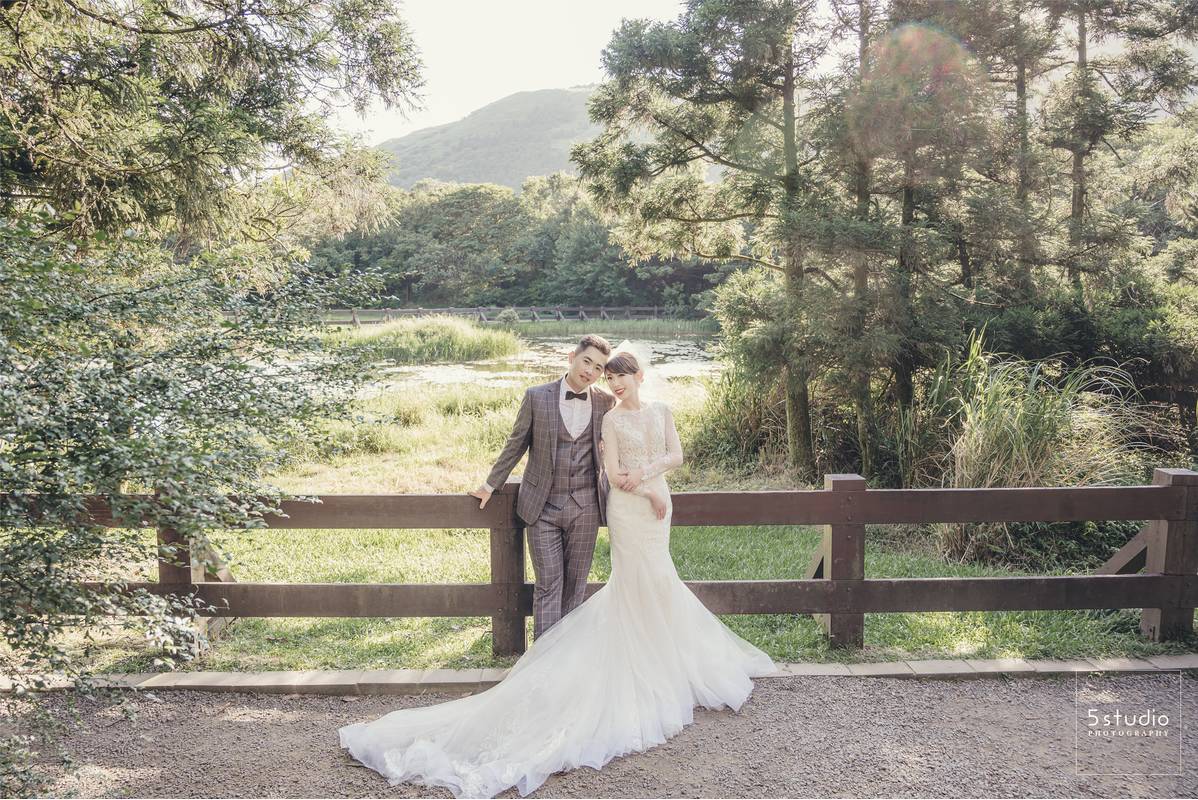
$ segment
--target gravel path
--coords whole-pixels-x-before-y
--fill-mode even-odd
[[[1182,763],[1188,765],[1181,776],[1088,776],[1075,774],[1075,682],[1070,676],[934,680],[815,676],[759,680],[753,696],[739,713],[696,710],[696,722],[661,747],[612,761],[601,771],[585,768],[552,776],[533,797],[816,797],[820,796],[1191,797],[1198,795],[1198,770],[1194,744],[1182,737]],[[407,785],[391,788],[376,773],[358,766],[337,748],[336,727],[374,717],[394,708],[442,701],[446,697],[328,697],[165,692],[135,697],[136,719],[129,724],[113,702],[90,702],[64,742],[76,766],[59,774],[50,791],[55,795],[162,797],[376,797],[451,796],[446,792]],[[1173,711],[1183,702],[1183,720],[1198,718],[1194,679],[1186,676],[1179,700],[1176,673],[1160,675],[1113,675],[1102,678],[1115,693],[1146,691],[1159,698],[1172,682]],[[61,695],[48,703],[61,706]]]

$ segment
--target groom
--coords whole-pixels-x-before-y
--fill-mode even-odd
[[[608,341],[597,335],[585,335],[569,356],[569,369],[561,379],[527,389],[512,432],[487,479],[480,488],[468,493],[480,500],[480,508],[485,508],[495,488],[501,486],[526,450],[530,453],[518,492],[516,514],[525,522],[535,577],[533,611],[535,640],[583,600],[599,526],[604,523],[608,484],[601,465],[600,440],[602,417],[615,403],[615,397],[591,385],[601,376],[612,349]]]

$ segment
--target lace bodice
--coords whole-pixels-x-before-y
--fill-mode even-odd
[[[602,428],[605,467],[610,475],[623,471],[643,470],[642,484],[682,464],[681,445],[669,407],[663,402],[655,401],[635,411],[623,410],[618,406],[604,415]]]

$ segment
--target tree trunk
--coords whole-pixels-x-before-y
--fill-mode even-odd
[[[874,450],[872,434],[873,420],[870,364],[860,356],[854,375],[854,407],[856,419],[856,433],[861,463],[860,474],[868,479],[874,472]],[[869,305],[868,258],[865,252],[859,252],[855,260],[853,273],[854,295],[854,306],[849,335],[854,342],[860,342],[864,335]],[[867,157],[858,157],[854,171],[855,217],[862,222],[869,220],[871,197],[871,183],[872,163]],[[869,69],[869,43],[871,16],[870,0],[858,0],[858,72],[860,81],[864,83]]]
[[[1031,284],[1031,265],[1034,253],[1031,225],[1030,192],[1030,138],[1027,89],[1027,55],[1021,51],[1017,55],[1015,90],[1016,94],[1016,119],[1018,138],[1016,197],[1020,212],[1017,258],[1020,269],[1020,279],[1025,289],[1029,289]]]
[[[806,354],[791,355],[787,359],[785,370],[788,454],[792,465],[803,478],[813,480],[816,474],[811,424],[808,367],[800,360]],[[794,67],[793,56],[788,60],[783,89],[783,107],[785,215],[791,218],[797,211],[801,195],[798,168],[798,158],[795,125],[796,121]],[[792,232],[786,240],[786,289],[795,309],[801,309],[804,278],[804,257],[802,244]]]
[[[1068,276],[1077,291],[1081,291],[1080,270],[1078,266],[1077,259],[1081,249],[1085,204],[1087,190],[1085,164],[1085,157],[1088,144],[1079,140],[1073,143],[1072,168],[1071,176],[1072,184],[1071,210],[1069,228],[1069,238],[1071,253],[1067,261]],[[1078,91],[1083,92],[1082,104],[1089,105],[1089,84],[1090,78],[1088,71],[1086,11],[1082,7],[1077,11],[1077,66],[1079,77]]]
[[[903,334],[899,352],[894,367],[896,401],[901,412],[911,408],[914,393],[913,384],[914,361],[910,332],[912,321],[912,303],[913,279],[915,270],[912,235],[915,208],[913,179],[914,171],[912,162],[908,158],[905,184],[903,190],[897,284],[899,327]]]
[[[801,366],[792,363],[787,365],[785,372],[786,388],[787,443],[792,465],[804,479],[814,480],[815,468],[810,417],[810,400],[807,373]]]
[[[959,223],[954,223],[954,241],[961,272],[961,281],[964,288],[971,290],[974,286],[974,278],[972,266],[972,262],[964,232],[964,227]]]

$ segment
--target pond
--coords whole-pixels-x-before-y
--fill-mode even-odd
[[[466,384],[504,388],[528,385],[563,373],[566,369],[568,352],[578,343],[578,336],[526,337],[524,350],[514,356],[455,364],[380,366],[379,375],[366,392],[370,394],[421,385],[448,386]],[[710,349],[713,345],[712,338],[699,335],[675,336],[661,338],[639,337],[633,341],[651,351],[651,368],[664,379],[696,378],[716,374],[722,369]],[[611,340],[614,347],[624,340],[620,338]]]

